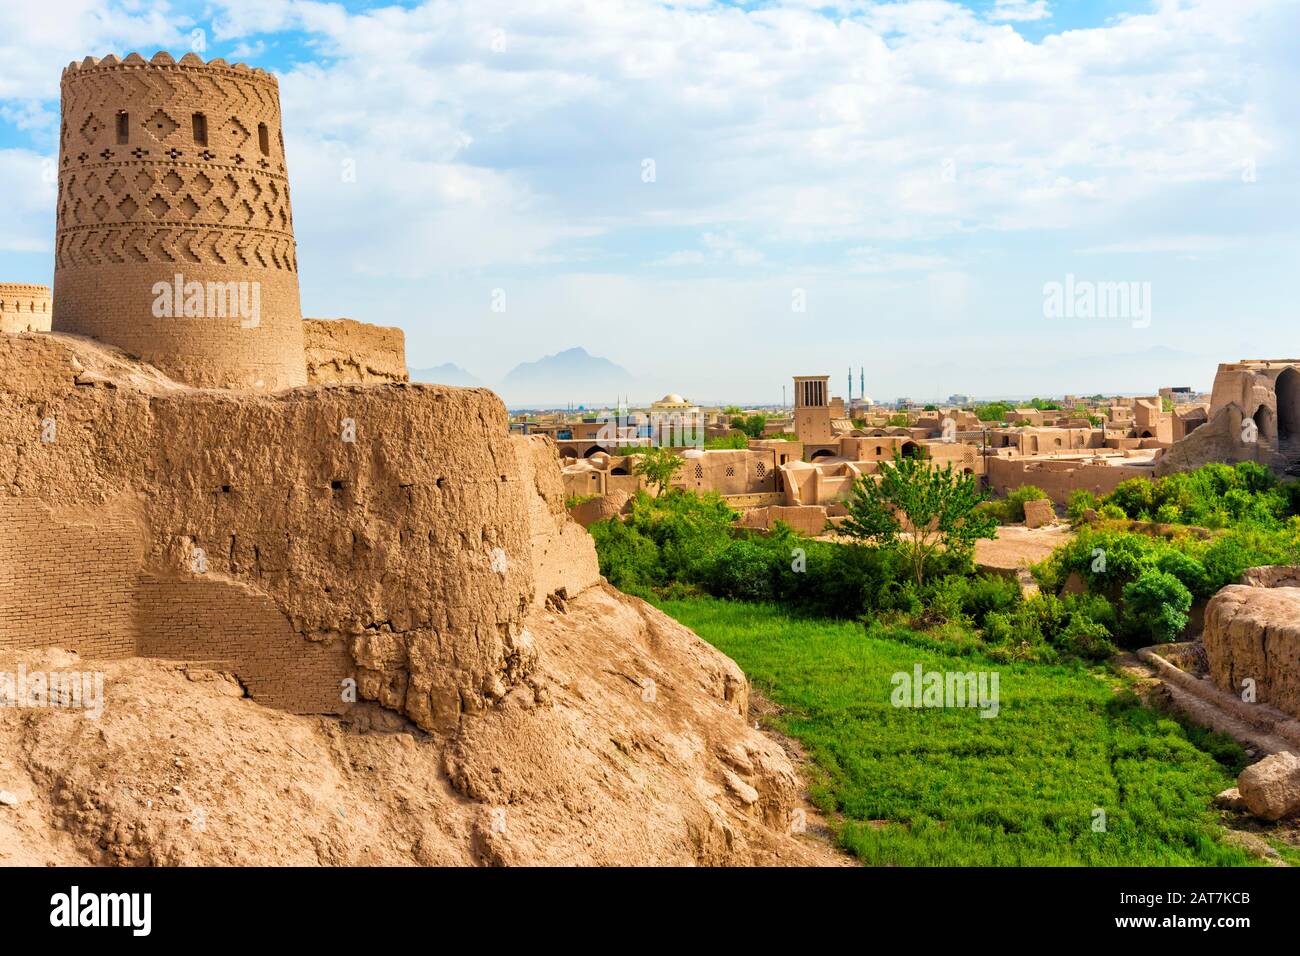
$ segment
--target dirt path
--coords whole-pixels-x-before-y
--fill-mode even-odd
[[[978,567],[982,570],[1004,573],[1025,570],[1031,565],[1046,559],[1057,548],[1069,542],[1075,533],[1066,525],[1053,525],[1032,529],[1017,525],[999,526],[996,538],[977,541],[974,558]]]

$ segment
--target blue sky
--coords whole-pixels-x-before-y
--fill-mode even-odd
[[[1297,232],[1300,4],[1267,0],[909,2],[561,0],[546,4],[500,0],[330,4],[277,0],[186,3],[51,3],[0,10],[0,279],[50,282],[59,71],[74,57],[163,49],[243,60],[279,73],[305,314],[402,326],[413,368],[455,362],[492,384],[515,364],[579,344],[635,374],[634,400],[677,390],[697,400],[777,401],[791,374],[829,373],[840,384],[849,365],[864,365],[872,397],[1022,394],[1210,385],[1216,361],[1300,354],[1291,282],[1300,251]],[[1150,322],[1044,316],[1044,285],[1072,275],[1083,282],[1141,282],[1151,293]],[[491,310],[499,289],[506,311]]]

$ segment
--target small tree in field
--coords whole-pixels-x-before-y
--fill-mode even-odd
[[[684,459],[672,453],[670,449],[659,447],[651,447],[638,456],[633,468],[635,474],[645,477],[646,481],[657,488],[660,494],[664,493],[673,477],[685,463]]]
[[[978,489],[974,475],[955,472],[951,464],[933,470],[925,460],[903,457],[896,453],[893,464],[881,463],[878,481],[867,475],[855,482],[848,505],[849,517],[839,528],[840,533],[874,544],[896,545],[907,560],[917,586],[923,585],[927,561],[941,549],[953,554],[970,553],[978,539],[996,537],[997,519],[975,507],[986,497]],[[903,534],[902,517],[911,527],[911,534]]]

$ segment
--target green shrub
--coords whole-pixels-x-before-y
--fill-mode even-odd
[[[759,601],[770,600],[774,591],[774,578],[778,572],[776,566],[779,559],[775,550],[750,540],[740,539],[733,541],[724,549],[715,555],[704,582],[706,590],[717,596],[742,600]]]
[[[959,622],[982,627],[988,614],[1012,611],[1021,599],[1021,590],[1018,582],[1010,578],[992,574],[975,575],[958,571],[936,579],[919,590],[912,590],[899,609],[912,611],[916,607],[924,608],[934,620]]]
[[[1155,520],[1164,523],[1178,523],[1182,513],[1180,508],[1176,505],[1172,503],[1167,503],[1158,507],[1155,514]]]
[[[1154,643],[1165,643],[1178,639],[1188,622],[1188,615],[1192,602],[1192,594],[1177,577],[1167,572],[1151,569],[1124,587],[1123,595],[1124,601],[1123,621],[1127,635],[1139,642],[1149,639]]]
[[[1048,498],[1047,493],[1041,488],[1031,485],[1024,485],[1010,492],[1004,501],[1007,520],[1012,523],[1025,521],[1025,502],[1032,500],[1040,500]]]
[[[1177,578],[1189,591],[1195,597],[1209,597],[1218,589],[1211,586],[1208,572],[1203,564],[1186,553],[1171,548],[1160,553],[1156,561],[1156,568]]]
[[[1025,485],[1011,491],[1003,500],[988,500],[981,503],[977,509],[991,515],[1002,524],[1013,524],[1025,521],[1024,505],[1026,501],[1048,498],[1046,492],[1036,486]]]
[[[651,587],[663,581],[664,577],[658,548],[653,540],[615,518],[592,524],[588,530],[595,541],[601,574],[620,590]]]
[[[1146,478],[1132,478],[1121,482],[1111,494],[1106,497],[1106,503],[1119,509],[1123,517],[1137,519],[1152,512],[1154,508],[1153,483]]]
[[[1211,463],[1189,472],[1174,474],[1154,480],[1131,479],[1122,483],[1103,500],[1107,506],[1112,505],[1129,518],[1151,518],[1169,523],[1182,523],[1214,529],[1246,524],[1275,528],[1296,512],[1300,502],[1300,484],[1293,481],[1279,483],[1270,470],[1254,461],[1234,464]]]
[[[1067,502],[1067,517],[1072,521],[1081,521],[1086,510],[1094,510],[1100,508],[1100,503],[1093,493],[1085,489],[1077,489],[1069,495]]]
[[[1114,613],[1107,602],[1094,596],[1071,596],[1063,599],[1047,593],[1039,593],[1016,603],[1008,610],[990,610],[985,617],[982,636],[994,655],[1006,659],[1048,661],[1073,657],[1100,661],[1115,652],[1115,645],[1111,642]]]
[[[1057,637],[1057,647],[1064,653],[1087,660],[1097,661],[1107,659],[1116,652],[1117,648],[1111,640],[1111,632],[1102,623],[1090,619],[1080,614],[1075,614],[1070,617],[1069,622]]]

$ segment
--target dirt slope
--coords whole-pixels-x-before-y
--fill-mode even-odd
[[[175,865],[420,865],[531,864],[808,865],[844,863],[842,857],[810,837],[788,833],[802,787],[796,770],[779,745],[746,723],[747,686],[737,666],[686,629],[647,605],[602,585],[570,600],[565,611],[535,609],[526,621],[539,659],[531,678],[485,710],[464,715],[457,731],[444,739],[370,704],[342,718],[289,715],[254,703],[233,679],[199,665],[137,658],[90,663],[58,649],[0,652],[0,671],[103,670],[106,704],[98,720],[73,710],[0,707],[0,787],[18,798],[17,806],[0,806],[0,865],[138,864]]]

